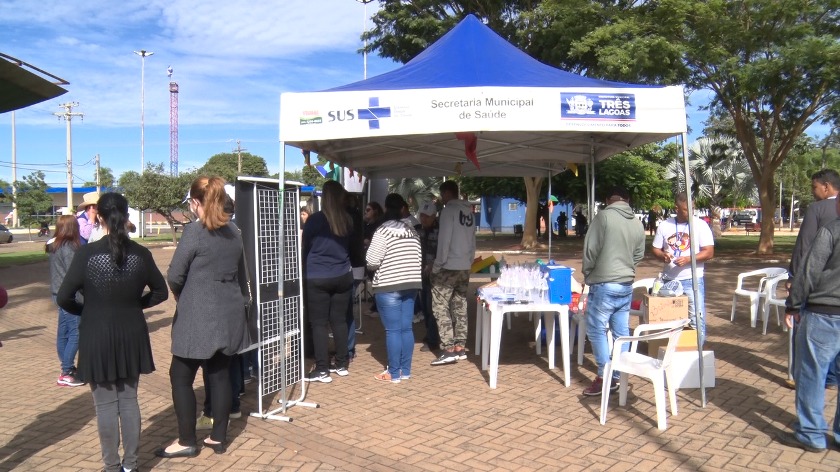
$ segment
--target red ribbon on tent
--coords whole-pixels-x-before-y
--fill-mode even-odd
[[[476,150],[477,146],[477,137],[475,133],[469,132],[458,132],[454,134],[458,140],[463,140],[465,144],[465,154],[468,159],[474,164],[477,169],[480,169],[480,167]]]

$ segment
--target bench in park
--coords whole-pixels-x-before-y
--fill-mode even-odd
[[[754,223],[750,222],[748,222],[744,224],[744,229],[746,234],[748,235],[752,232],[758,232],[759,230],[758,226]]]

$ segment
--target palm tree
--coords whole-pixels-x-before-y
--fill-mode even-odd
[[[736,201],[757,198],[756,189],[747,163],[737,144],[731,140],[716,138],[700,138],[688,149],[689,165],[692,178],[692,193],[708,201],[712,222],[712,229],[715,237],[720,236],[720,221],[721,205],[724,200]],[[666,169],[666,177],[674,180],[675,193],[685,190],[685,182],[682,162],[676,158]]]
[[[408,178],[398,179],[391,182],[389,190],[394,193],[400,194],[407,201],[412,212],[417,211],[422,203],[435,200],[438,196],[438,188],[442,181],[440,177],[419,177],[417,178]]]

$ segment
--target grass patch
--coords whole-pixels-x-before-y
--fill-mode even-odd
[[[9,267],[25,265],[45,261],[49,258],[42,248],[39,250],[4,254],[0,254],[0,267]]]
[[[734,256],[755,253],[758,247],[758,236],[727,235],[725,234],[715,240],[715,256],[730,255]],[[776,234],[774,237],[774,255],[779,256],[791,256],[795,245],[796,235],[782,235]]]

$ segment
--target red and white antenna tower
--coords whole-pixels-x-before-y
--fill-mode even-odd
[[[167,70],[169,79],[170,101],[170,174],[174,177],[178,177],[178,96],[179,88],[177,83],[172,80],[173,69],[170,65]]]

